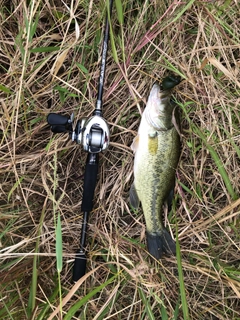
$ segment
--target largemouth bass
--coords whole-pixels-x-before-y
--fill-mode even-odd
[[[162,221],[163,208],[165,204],[171,205],[175,180],[175,171],[179,160],[180,152],[180,138],[172,120],[175,106],[171,100],[171,89],[180,82],[179,77],[166,77],[160,86],[158,84],[154,84],[149,95],[145,110],[144,110],[138,131],[138,134],[134,140],[131,147],[135,154],[134,161],[134,181],[130,191],[130,203],[136,210],[141,202],[146,223],[146,233],[147,245],[149,253],[157,259],[162,257],[163,252],[175,254],[176,250],[175,242],[165,228]]]

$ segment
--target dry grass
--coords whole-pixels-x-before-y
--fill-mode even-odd
[[[86,154],[65,135],[52,135],[46,121],[48,112],[75,113],[75,118],[91,115],[94,109],[98,81],[105,2],[72,1],[72,9],[80,29],[80,38],[76,41],[74,21],[61,1],[14,1],[0,0],[1,23],[0,34],[0,142],[0,203],[1,207],[0,226],[0,256],[1,262],[0,319],[61,319],[56,263],[54,210],[61,213],[63,245],[63,269],[61,273],[62,302],[63,319],[186,319],[179,289],[181,281],[175,257],[165,257],[159,262],[153,261],[145,251],[144,222],[142,214],[131,211],[128,200],[128,193],[132,180],[133,157],[130,145],[139,125],[141,112],[153,82],[159,80],[170,71],[178,72],[184,80],[177,88],[175,96],[182,113],[182,154],[178,170],[174,209],[165,221],[176,238],[176,224],[181,249],[183,277],[190,319],[240,319],[239,217],[240,203],[240,172],[239,49],[239,5],[237,1],[132,1],[122,0],[124,11],[124,25],[119,25],[114,7],[112,21],[119,64],[114,61],[110,49],[107,65],[104,99],[104,115],[111,127],[111,144],[109,150],[100,156],[99,180],[96,189],[94,210],[91,214],[88,238],[89,259],[87,266],[89,273],[74,286],[71,282],[72,264],[79,239],[81,224],[80,207]],[[78,310],[74,317],[74,307]]]

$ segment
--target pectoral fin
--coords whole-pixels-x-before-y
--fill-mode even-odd
[[[131,149],[135,152],[134,153],[137,151],[139,143],[139,135],[137,135],[134,139],[131,145]]]
[[[130,189],[130,195],[129,193],[130,199],[130,203],[133,208],[138,209],[140,202],[139,197],[138,197],[134,183],[133,183]]]

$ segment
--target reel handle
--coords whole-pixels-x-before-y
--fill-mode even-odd
[[[54,113],[50,113],[49,115],[48,113],[47,120],[48,123],[51,127],[51,131],[55,133],[62,133],[68,131],[72,132],[72,115],[70,118],[59,114]]]

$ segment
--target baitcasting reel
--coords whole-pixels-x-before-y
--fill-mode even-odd
[[[69,117],[61,115],[54,113],[50,113],[47,118],[47,122],[51,127],[51,132],[58,133],[69,132],[71,139],[77,143],[82,145],[85,151],[92,153],[98,153],[107,149],[109,145],[110,139],[110,134],[109,129],[107,123],[101,116],[96,114],[89,118],[83,118],[76,123],[75,130],[73,130],[73,122],[74,116],[73,114]]]

